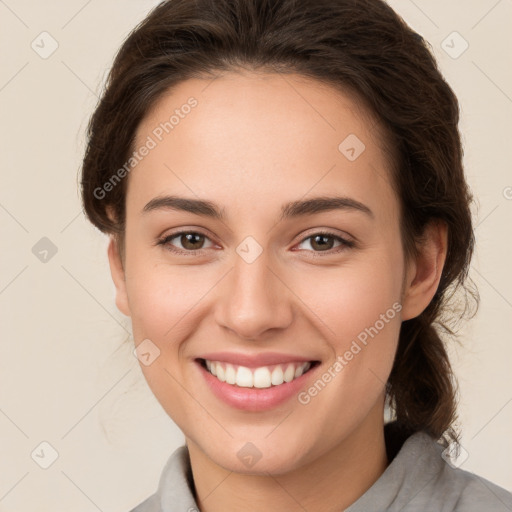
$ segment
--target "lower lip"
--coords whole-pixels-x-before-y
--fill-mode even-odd
[[[229,405],[242,410],[251,411],[263,411],[271,409],[289,400],[292,396],[297,395],[306,382],[315,371],[318,365],[316,365],[304,374],[290,382],[267,388],[251,388],[241,387],[222,382],[205,369],[200,362],[196,361],[201,373],[212,391],[217,397]]]

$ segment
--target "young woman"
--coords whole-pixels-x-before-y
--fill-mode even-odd
[[[511,493],[454,465],[447,454],[459,437],[455,429],[456,393],[448,357],[434,321],[448,333],[449,298],[457,287],[463,292],[474,244],[470,205],[472,197],[464,178],[456,96],[443,79],[425,42],[381,0],[170,0],[160,3],[126,39],[114,62],[105,90],[90,122],[82,178],[83,203],[89,219],[111,238],[108,254],[119,310],[131,317],[136,351],[151,391],[185,435],[186,444],[172,454],[162,474],[158,491],[133,510],[137,512],[300,511],[512,511]]]

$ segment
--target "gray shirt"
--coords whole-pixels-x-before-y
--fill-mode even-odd
[[[512,512],[512,493],[474,474],[448,464],[442,456],[444,448],[425,432],[417,432],[398,444],[386,436],[386,448],[391,462],[376,482],[355,502],[344,511],[346,512]],[[148,498],[130,512],[198,512],[199,508],[194,498],[194,488],[187,446],[180,446],[170,457],[162,473],[157,492]]]

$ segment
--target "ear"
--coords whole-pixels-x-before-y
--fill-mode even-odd
[[[422,242],[418,246],[419,253],[415,261],[410,262],[407,274],[402,301],[402,320],[406,320],[417,317],[424,311],[431,301],[435,294],[438,288],[447,253],[447,227],[445,223],[441,221],[432,221],[425,229]]]
[[[116,288],[116,306],[125,316],[131,316],[126,289],[125,274],[121,257],[119,251],[118,244],[115,237],[111,236],[108,248],[108,256],[111,274],[114,283]]]

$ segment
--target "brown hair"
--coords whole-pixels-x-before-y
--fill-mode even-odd
[[[445,346],[435,325],[447,334],[456,335],[448,323],[463,318],[446,305],[457,289],[470,290],[465,284],[474,245],[474,236],[470,207],[472,197],[465,180],[462,162],[462,147],[458,129],[459,111],[456,97],[441,75],[427,43],[404,22],[387,4],[380,0],[168,0],[159,4],[129,35],[116,56],[99,103],[90,120],[81,180],[83,204],[88,217],[101,231],[114,235],[123,248],[126,178],[106,189],[105,185],[131,156],[137,127],[156,102],[176,84],[190,78],[213,77],[222,72],[247,69],[284,73],[297,73],[355,94],[384,128],[384,135],[392,154],[392,177],[400,205],[400,225],[406,261],[415,256],[425,227],[431,221],[442,221],[448,226],[448,251],[438,290],[428,307],[418,317],[402,322],[395,362],[387,385],[387,396],[399,426],[409,433],[422,430],[437,438],[457,440],[458,435],[453,426],[456,416],[456,387]],[[471,294],[478,306],[477,288]],[[468,310],[467,292],[463,314]],[[114,217],[107,216],[107,208],[113,211]]]

